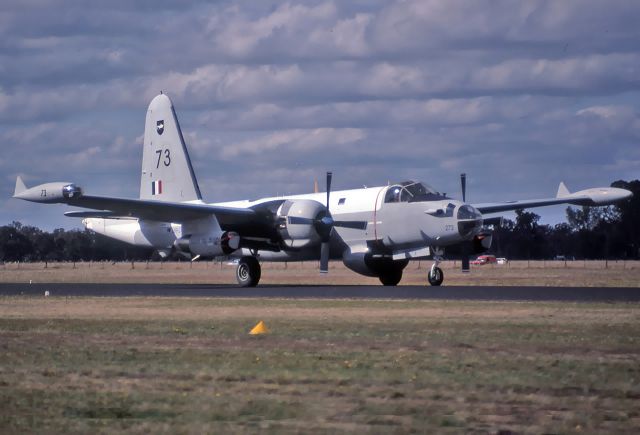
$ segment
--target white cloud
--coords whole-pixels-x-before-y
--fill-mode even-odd
[[[0,17],[0,176],[12,181],[18,171],[37,181],[60,178],[61,174],[116,195],[137,195],[145,106],[161,89],[173,99],[205,194],[214,199],[234,199],[235,195],[251,197],[307,190],[313,176],[332,168],[344,187],[421,177],[442,190],[457,191],[457,172],[465,171],[475,180],[474,199],[498,190],[511,198],[554,191],[561,176],[577,188],[637,176],[640,129],[639,2],[603,2],[596,0],[548,2],[402,0],[355,2],[327,1],[221,2],[166,0],[150,2],[117,0],[101,5],[74,1],[2,2]],[[1,191],[8,197],[14,186],[9,182]]]
[[[291,152],[307,152],[320,149],[337,151],[344,146],[352,146],[356,143],[363,140],[366,136],[363,130],[351,128],[344,129],[324,128],[305,130],[300,129],[279,131],[238,143],[226,145],[222,151],[221,156],[226,159],[255,155],[267,156],[272,153],[274,160],[278,160],[282,155]]]

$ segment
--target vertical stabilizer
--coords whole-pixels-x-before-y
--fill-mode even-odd
[[[556,198],[561,198],[566,197],[571,195],[569,191],[565,185],[564,182],[560,182],[557,193]]]
[[[25,184],[20,176],[17,176],[14,193],[14,197],[16,197],[21,193],[27,190],[27,188]]]
[[[160,94],[152,100],[147,111],[144,138],[144,144],[140,191],[140,198],[174,202],[183,201],[201,200],[201,194],[191,163],[177,117],[171,101],[167,95]]]

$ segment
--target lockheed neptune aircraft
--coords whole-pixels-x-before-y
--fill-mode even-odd
[[[630,191],[617,188],[593,188],[571,194],[561,182],[555,198],[479,204],[465,203],[465,176],[462,176],[462,201],[453,199],[420,182],[408,181],[377,187],[331,192],[332,173],[327,173],[326,192],[212,204],[204,203],[171,99],[161,93],[151,101],[146,116],[139,200],[92,195],[70,182],[55,182],[27,188],[21,178],[17,177],[14,198],[41,203],[61,203],[93,210],[66,212],[67,216],[83,218],[82,223],[90,230],[131,244],[156,248],[164,258],[175,251],[192,259],[234,257],[238,259],[236,277],[240,286],[257,286],[261,275],[260,261],[291,261],[320,260],[320,272],[327,272],[329,259],[340,259],[350,269],[363,275],[377,277],[384,285],[397,286],[409,261],[432,256],[434,261],[427,274],[428,282],[436,287],[442,283],[444,276],[439,264],[447,246],[462,245],[463,269],[468,270],[468,254],[485,251],[491,244],[490,226],[499,222],[499,217],[485,219],[483,215],[519,209],[566,203],[591,206],[608,205],[632,196]]]

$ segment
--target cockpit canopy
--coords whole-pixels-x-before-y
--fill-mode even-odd
[[[422,182],[410,181],[405,181],[400,183],[394,184],[388,187],[385,196],[384,203],[405,202],[423,202],[446,199],[445,195],[438,192],[430,186]]]

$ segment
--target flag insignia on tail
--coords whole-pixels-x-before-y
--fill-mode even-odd
[[[152,192],[152,195],[157,195],[162,194],[162,181],[160,180],[156,181],[152,181],[151,188]]]
[[[164,122],[163,120],[159,120],[158,122],[157,120],[156,130],[157,128],[157,133],[161,136],[164,130]]]

